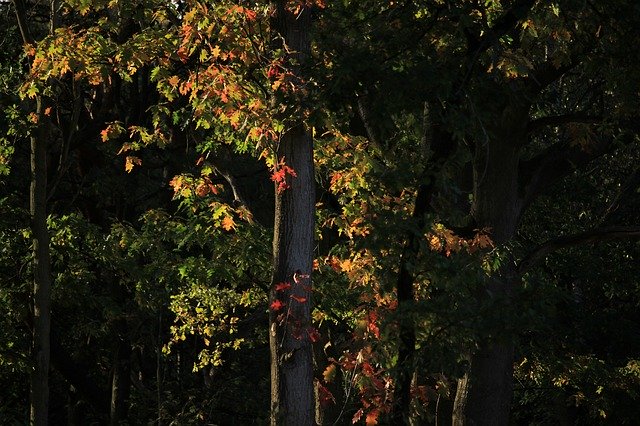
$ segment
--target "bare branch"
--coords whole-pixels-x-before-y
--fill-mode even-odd
[[[601,217],[600,222],[601,225],[605,223],[610,220],[612,215],[618,210],[620,206],[620,202],[628,195],[636,190],[640,187],[640,167],[637,167],[629,177],[624,185],[611,203],[607,207]]]
[[[538,246],[520,261],[517,268],[519,273],[522,274],[528,271],[546,256],[560,249],[575,246],[600,243],[601,242],[625,239],[635,237],[640,237],[640,226],[614,226],[610,227],[599,228],[572,235],[559,237],[548,241]]]
[[[581,112],[553,116],[548,116],[530,121],[527,126],[527,132],[533,132],[541,128],[551,126],[558,126],[573,123],[581,123],[590,124],[602,122],[602,116],[596,116]]]
[[[525,209],[537,196],[563,177],[578,169],[584,167],[590,162],[606,153],[614,145],[602,139],[586,148],[578,144],[572,145],[567,143],[559,142],[549,147],[531,159],[521,162],[520,171],[522,194],[522,205]]]

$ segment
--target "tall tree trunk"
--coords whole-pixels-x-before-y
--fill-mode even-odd
[[[472,213],[477,224],[481,227],[490,228],[493,240],[498,246],[508,243],[515,235],[523,204],[518,193],[518,174],[520,146],[526,135],[527,105],[506,106],[503,113],[498,116],[496,129],[488,129],[492,139],[477,144],[474,159],[474,192]],[[470,366],[464,377],[459,379],[453,414],[453,425],[508,425],[512,394],[514,342],[509,332],[509,318],[505,314],[505,324],[496,324],[489,334],[495,336],[489,341],[479,341],[479,349],[469,356]],[[497,305],[509,309],[513,302],[513,289],[518,282],[511,259],[503,259],[500,269],[492,276],[487,278],[483,287],[479,289],[477,297],[481,303],[498,302]]]
[[[32,352],[33,367],[30,379],[30,424],[39,426],[48,424],[49,387],[48,382],[50,359],[50,298],[51,288],[49,238],[46,221],[47,177],[46,163],[47,141],[46,137],[47,131],[43,111],[42,99],[38,96],[36,112],[38,119],[38,126],[34,134],[31,138],[31,172],[30,205],[33,251],[33,329]]]
[[[33,329],[31,355],[33,364],[30,379],[30,423],[37,426],[48,425],[49,389],[48,381],[50,362],[50,321],[51,285],[49,239],[47,224],[47,148],[49,129],[46,121],[44,99],[39,94],[36,98],[36,108],[37,126],[30,139],[30,169],[31,173],[30,196],[30,207],[33,253]],[[35,44],[27,22],[27,15],[24,0],[13,0],[18,24],[24,44]],[[56,0],[51,0],[50,5],[51,14],[50,31],[54,32],[56,24]]]
[[[281,138],[277,152],[277,158],[295,171],[295,177],[290,175],[286,177],[288,189],[276,188],[275,216],[273,245],[274,269],[272,277],[270,321],[271,377],[271,425],[307,426],[315,424],[315,407],[312,348],[309,333],[311,325],[311,274],[313,262],[315,191],[312,136],[303,123],[299,123],[289,130]],[[286,9],[285,0],[272,3],[273,9],[272,30],[280,37],[297,64],[302,64],[310,51],[309,27],[310,23],[310,10],[305,6],[296,16]],[[289,283],[291,287],[283,286],[275,287],[281,283]],[[299,74],[301,70],[297,66],[293,74]],[[279,303],[284,305],[277,309]]]
[[[129,341],[126,319],[121,319],[116,320],[115,329],[117,337],[117,341],[115,349],[113,371],[111,385],[110,426],[116,426],[126,422],[128,411],[128,403],[131,384],[131,344]]]

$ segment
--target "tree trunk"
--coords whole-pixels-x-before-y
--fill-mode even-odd
[[[515,235],[523,204],[518,192],[518,174],[520,146],[526,135],[527,105],[507,106],[497,121],[499,128],[489,130],[492,139],[477,144],[474,159],[474,192],[472,214],[480,228],[490,228],[494,243],[499,246],[509,242]],[[504,324],[495,324],[488,334],[494,336],[491,340],[479,342],[479,350],[469,356],[470,366],[464,377],[459,380],[453,411],[453,425],[508,425],[512,394],[514,342],[509,332],[509,314],[505,314]],[[492,276],[487,278],[483,287],[479,289],[477,297],[481,303],[496,302],[510,312],[513,302],[512,294],[517,281],[512,259],[502,259],[501,268]]]
[[[287,189],[276,187],[275,217],[273,246],[274,266],[270,299],[271,398],[271,425],[307,426],[315,424],[315,406],[312,347],[309,335],[311,324],[311,273],[313,265],[315,190],[312,137],[303,123],[299,123],[282,135],[277,152],[277,159],[293,169],[296,174],[286,176]],[[303,63],[310,50],[309,28],[310,22],[310,12],[305,6],[296,16],[286,10],[284,1],[274,2],[272,28],[282,39],[298,64]],[[292,70],[299,78],[300,68]],[[286,284],[276,288],[281,282]]]
[[[44,112],[43,98],[39,95],[36,99],[36,108],[37,126],[30,139],[30,169],[31,173],[30,196],[30,208],[33,251],[33,321],[31,357],[33,363],[30,378],[30,424],[39,426],[48,424],[49,389],[48,383],[50,360],[50,301],[51,285],[49,239],[47,224],[47,147],[49,131]],[[26,6],[23,0],[13,0],[17,21],[24,44],[34,44],[34,39],[27,24]],[[56,23],[56,0],[50,0],[51,11],[50,32],[54,31]]]
[[[48,424],[49,387],[48,382],[50,358],[50,295],[51,289],[49,239],[47,227],[47,213],[46,209],[47,187],[46,153],[47,149],[46,128],[43,111],[42,99],[38,96],[36,111],[38,119],[38,126],[31,138],[31,171],[30,206],[33,249],[33,330],[32,353],[33,366],[30,379],[30,424],[39,426]]]
[[[115,326],[117,341],[115,351],[111,388],[110,419],[110,426],[116,426],[126,422],[128,411],[128,402],[131,384],[131,374],[130,370],[131,354],[131,346],[128,336],[126,319],[118,319]]]

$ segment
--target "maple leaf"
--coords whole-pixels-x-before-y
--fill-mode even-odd
[[[359,409],[354,415],[352,419],[352,423],[354,424],[358,422],[361,418],[363,414],[363,409]]]
[[[270,307],[273,311],[277,311],[281,309],[286,305],[284,303],[277,299],[271,303]]]
[[[197,196],[202,197],[203,197],[207,195],[209,191],[209,187],[204,183],[200,183],[196,188],[196,190],[195,191]]]
[[[337,370],[337,368],[335,364],[329,364],[325,370],[322,374],[323,374],[324,381],[327,383],[331,383],[335,378]]]
[[[139,158],[134,156],[127,156],[125,160],[125,169],[129,174],[133,169],[135,164],[136,165],[141,165],[143,161]]]
[[[313,343],[317,342],[320,338],[320,334],[317,329],[313,328],[315,327],[310,327],[307,329],[308,337],[309,335],[309,340]]]
[[[235,229],[235,222],[234,222],[232,217],[230,216],[225,216],[222,221],[222,225],[223,229],[227,231],[232,231],[230,230]]]
[[[367,414],[366,419],[365,421],[367,426],[373,426],[378,424],[378,417],[380,413],[378,409],[373,410]]]
[[[307,298],[301,296],[291,295],[291,298],[295,300],[300,303],[305,303],[307,300]]]
[[[179,77],[177,76],[171,76],[167,81],[172,88],[176,88],[178,86],[179,82]]]
[[[100,132],[101,138],[101,139],[103,142],[107,142],[109,138],[109,134],[108,129],[105,129]]]
[[[275,291],[283,291],[290,288],[291,286],[291,284],[287,282],[283,282],[276,284],[274,288],[275,288]]]

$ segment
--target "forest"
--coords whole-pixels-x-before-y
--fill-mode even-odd
[[[633,425],[640,414],[640,2],[627,0],[0,0],[0,425],[310,425]]]

